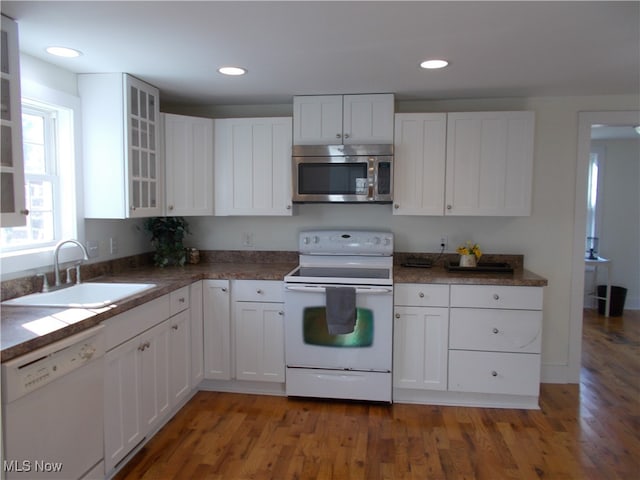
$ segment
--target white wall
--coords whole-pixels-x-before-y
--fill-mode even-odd
[[[602,209],[602,220],[599,229],[599,255],[612,260],[611,268],[612,284],[627,288],[627,296],[624,309],[640,309],[640,256],[638,252],[640,244],[640,136],[638,139],[592,140],[592,146],[603,147],[604,153],[602,183],[599,187],[598,202]],[[604,276],[599,275],[598,282],[603,283]]]

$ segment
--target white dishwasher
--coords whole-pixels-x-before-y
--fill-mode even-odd
[[[67,480],[104,478],[103,448],[103,387],[105,340],[102,325],[84,331],[20,357],[2,364],[2,409],[4,457],[2,468],[6,479],[63,479]]]

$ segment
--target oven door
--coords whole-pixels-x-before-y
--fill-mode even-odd
[[[329,335],[326,320],[325,285],[307,284],[287,284],[285,288],[285,343],[287,368],[314,368],[390,372],[392,365],[392,328],[393,288],[389,286],[356,286],[356,302],[357,314],[354,332],[341,335]]]

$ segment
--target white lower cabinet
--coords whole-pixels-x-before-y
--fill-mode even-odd
[[[203,280],[204,329],[204,375],[206,379],[221,380],[231,380],[231,336],[230,295],[229,280]]]
[[[283,283],[279,281],[265,281],[239,280],[232,283],[234,301],[233,320],[235,356],[235,377],[239,380],[262,381],[283,383],[285,379],[284,326]]]
[[[520,408],[538,408],[540,377],[540,365],[543,294],[543,287],[478,285],[444,285],[398,284],[395,288],[394,351],[394,401],[401,402]]]
[[[190,323],[191,343],[190,347],[191,355],[191,385],[194,389],[204,378],[204,334],[203,285],[204,281],[199,281],[194,283],[189,287],[190,303]]]
[[[393,384],[395,388],[429,390],[447,390],[447,384],[449,319],[448,302],[449,285],[430,285],[400,284],[395,289],[394,352]]]
[[[107,345],[107,353],[105,357],[105,378],[104,389],[105,471],[109,475],[127,455],[149,435],[159,429],[169,416],[192,391],[191,374],[191,320],[189,287],[184,287],[105,321],[105,333]]]

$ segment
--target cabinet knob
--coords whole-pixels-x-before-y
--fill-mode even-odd
[[[418,296],[421,298],[425,298],[423,297],[425,296],[423,292],[419,292]]]
[[[28,209],[23,209],[22,211],[21,209],[19,213],[26,216],[30,213]]]
[[[186,301],[184,297],[181,297],[178,299],[179,303],[185,303],[185,301]]]
[[[499,333],[499,329],[495,328],[493,328],[492,331],[493,334],[497,334]]]
[[[499,300],[499,298],[500,298],[498,294],[494,294],[493,297],[494,300]]]
[[[452,205],[449,204],[446,206],[447,210],[451,210],[452,209]]]
[[[224,287],[220,290],[224,293],[228,292],[227,291],[227,288]]]
[[[283,311],[279,311],[278,314],[279,316],[283,316],[284,314],[284,312]]]
[[[399,319],[400,318],[400,314],[398,313],[396,313],[395,316],[396,319]]]
[[[339,133],[337,133],[336,136],[337,139],[340,139],[341,138],[341,134]]]
[[[344,138],[349,138],[350,136],[350,134],[346,133],[345,135],[344,133]]]
[[[169,211],[171,211],[175,208],[174,207],[173,205],[169,205],[168,208]]]
[[[291,210],[292,206],[291,205],[287,205],[286,208],[287,210]]]
[[[498,373],[496,371],[492,371],[491,374],[493,377],[497,377]]]
[[[262,295],[264,293],[262,289],[257,289],[256,292],[257,294]]]
[[[397,203],[395,204],[394,205],[394,209],[397,209],[395,210],[399,209],[399,205]]]
[[[177,331],[179,327],[177,324],[176,325],[172,325],[171,329],[172,327],[172,329]]]

